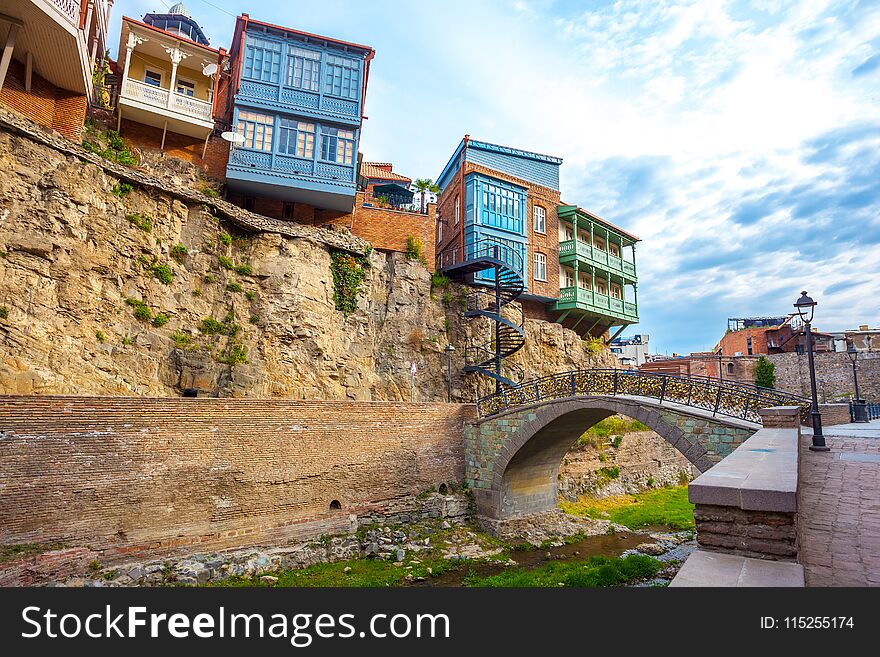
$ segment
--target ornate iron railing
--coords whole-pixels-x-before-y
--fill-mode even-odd
[[[627,396],[648,397],[712,412],[712,416],[721,415],[760,423],[759,409],[774,406],[799,406],[804,423],[809,419],[810,399],[779,390],[719,380],[680,377],[662,374],[613,369],[593,369],[572,371],[550,375],[513,386],[505,386],[500,391],[478,399],[477,406],[480,417],[490,416],[512,408],[552,400],[586,396]]]

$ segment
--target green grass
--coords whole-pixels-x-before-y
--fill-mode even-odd
[[[29,544],[0,545],[0,564],[26,557],[32,556],[46,552],[60,549],[64,547],[62,544],[44,544],[33,543]]]
[[[687,486],[675,486],[648,491],[635,495],[618,496],[599,499],[590,499],[582,498],[576,502],[561,501],[560,506],[566,513],[600,519],[608,519],[615,523],[623,525],[631,529],[637,529],[647,526],[665,526],[678,530],[694,529],[693,505],[687,500]]]
[[[621,558],[596,556],[584,561],[551,561],[533,569],[511,568],[492,576],[471,576],[465,579],[465,585],[475,587],[556,587],[560,586],[584,588],[613,586],[654,576],[661,568],[662,564],[658,560],[642,555],[631,555]]]
[[[597,446],[597,439],[605,439],[614,434],[624,434],[637,431],[645,431],[651,429],[639,421],[624,417],[612,416],[602,420],[591,427],[581,435],[577,443],[582,445],[589,444]]]
[[[133,225],[145,232],[151,232],[153,223],[151,219],[135,213],[132,213],[127,215],[126,219]]]

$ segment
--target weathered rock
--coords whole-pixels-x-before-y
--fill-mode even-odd
[[[272,585],[276,584],[278,581],[278,577],[273,576],[269,575],[264,575],[260,577],[260,582]]]

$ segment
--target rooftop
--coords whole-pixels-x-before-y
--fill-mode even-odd
[[[369,180],[397,181],[404,182],[408,184],[412,182],[412,178],[393,172],[391,163],[364,162],[361,164],[360,175]]]

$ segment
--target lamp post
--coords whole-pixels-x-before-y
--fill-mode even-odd
[[[822,429],[821,417],[818,407],[817,391],[811,325],[817,303],[803,291],[794,306],[805,325],[806,346],[810,376],[811,390],[811,416],[813,432],[810,450],[815,451],[831,451],[826,445]]]
[[[456,348],[450,343],[445,347],[445,352],[447,356],[447,402],[452,403],[452,355]]]
[[[864,423],[868,422],[867,411],[865,401],[861,399],[858,382],[857,373],[857,368],[858,352],[854,345],[850,344],[847,349],[847,354],[852,363],[853,369],[854,390],[853,409],[853,421],[859,423]]]

